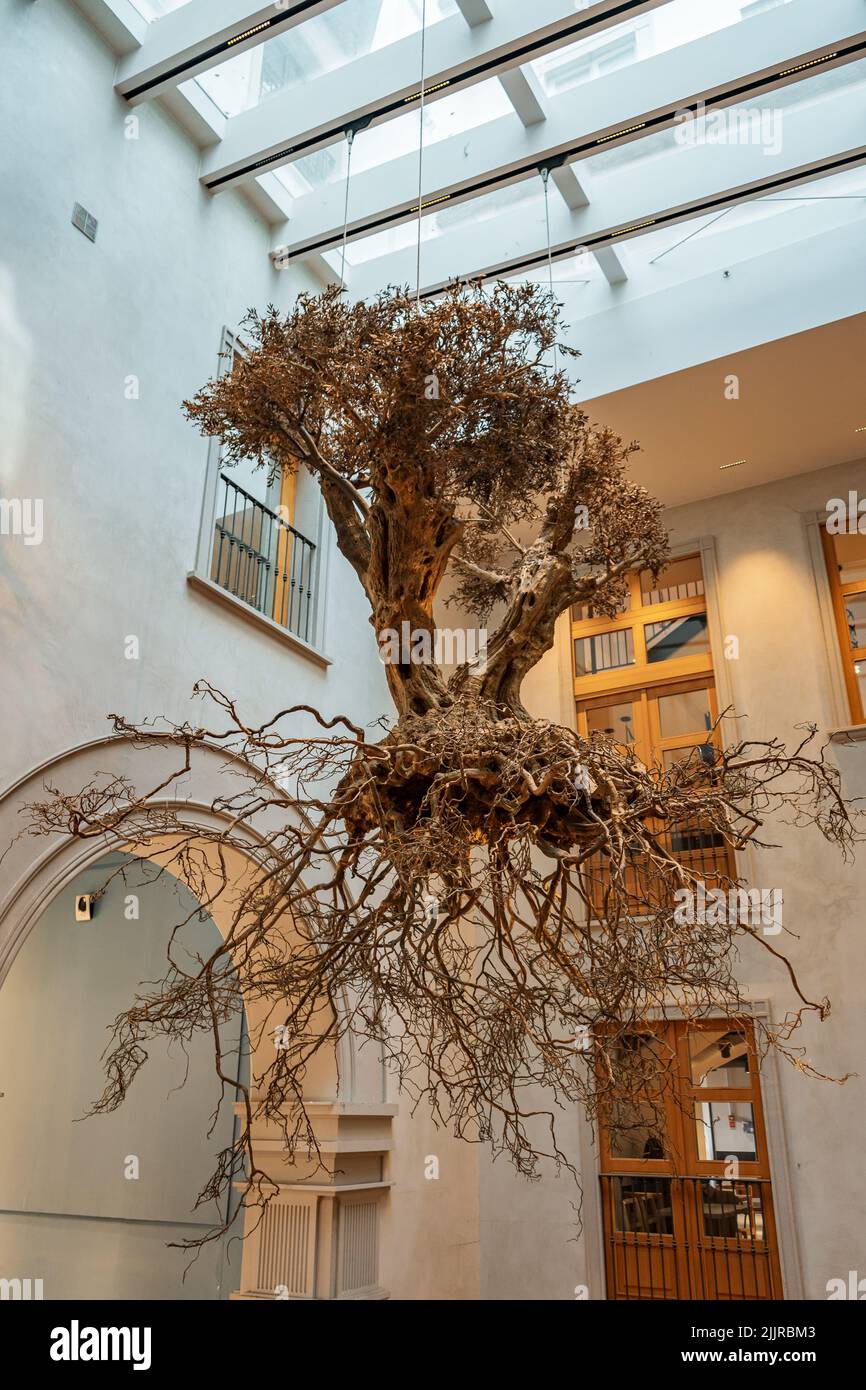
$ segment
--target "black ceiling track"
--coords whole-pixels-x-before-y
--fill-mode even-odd
[[[740,191],[732,191],[661,213],[591,236],[573,244],[552,249],[551,259],[557,260],[585,249],[591,250],[618,243],[630,235],[635,236],[730,206],[746,203],[771,192],[798,185],[852,167],[866,163],[866,146],[862,150],[802,169],[793,171]],[[471,284],[495,278],[510,276],[548,264],[548,252],[544,251],[503,263],[489,270],[465,277],[454,277],[461,283]],[[443,292],[449,282],[444,282],[421,293],[421,299],[427,299]]]
[[[297,0],[291,8],[273,16],[257,25],[240,28],[237,34],[201,52],[154,77],[123,93],[124,98],[129,101],[150,91],[176,78],[180,78],[203,63],[227,53],[231,53],[240,41],[259,32],[266,40],[273,32],[317,5],[320,0]]]
[[[527,61],[543,50],[569,42],[582,34],[607,26],[611,19],[620,21],[634,11],[645,7],[647,0],[620,0],[602,12],[579,19],[563,20],[562,24],[543,38],[534,40],[509,50],[507,54],[482,61],[454,78],[438,82],[432,79],[426,91],[456,90],[479,80]],[[339,123],[316,136],[297,142],[210,181],[205,180],[205,186],[212,190],[286,159],[291,155],[299,155],[332,142],[345,134],[347,127],[356,124],[356,118],[345,116]],[[420,91],[385,103],[362,118],[369,124],[403,110],[420,97]],[[204,55],[199,55],[188,67],[199,65]],[[165,81],[165,75],[157,81]]]
[[[688,112],[711,112],[745,96],[752,96],[778,86],[783,78],[792,75],[789,66],[773,74],[741,82],[709,97],[693,96],[653,116],[631,122],[622,131],[584,140],[567,149],[538,155],[517,168],[480,178],[452,193],[431,194],[427,206],[454,204],[509,185],[535,173],[545,166],[551,167],[640,139],[656,130],[669,126]],[[417,214],[417,201],[411,201],[395,210],[350,227],[349,238],[355,239],[402,221]],[[841,64],[866,56],[866,40],[836,50],[824,59],[806,61],[800,81],[816,74],[825,63]],[[285,260],[294,259],[314,251],[328,250],[342,243],[341,230],[286,253]]]

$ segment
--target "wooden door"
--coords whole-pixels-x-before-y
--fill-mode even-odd
[[[617,1299],[761,1300],[783,1296],[758,1067],[752,1027],[745,1021],[716,1020],[654,1024],[622,1043],[634,1052],[637,1066],[645,1066],[649,1080],[642,1104],[610,1112],[611,1124],[601,1126],[601,1181],[608,1298]],[[652,1130],[660,1119],[666,1136],[660,1144]]]

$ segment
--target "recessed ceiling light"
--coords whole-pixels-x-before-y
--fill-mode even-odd
[[[862,426],[856,427],[854,433],[866,433],[866,425]]]
[[[737,467],[746,464],[747,460],[744,458],[720,465],[720,470],[725,470]]]

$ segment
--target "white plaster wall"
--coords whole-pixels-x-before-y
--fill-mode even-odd
[[[383,1215],[381,1257],[381,1280],[396,1299],[473,1300],[480,1296],[484,1233],[478,1219],[483,1198],[479,1183],[482,1158],[479,1146],[454,1138],[448,1130],[434,1126],[423,1101],[414,1117],[405,1096],[393,1124],[392,1150],[385,1173],[392,1185]]]
[[[866,495],[866,461],[857,461],[670,510],[665,516],[674,546],[714,538],[723,634],[739,638],[739,659],[726,662],[722,651],[713,651],[716,671],[725,668],[744,737],[798,739],[797,724],[816,722],[823,740],[839,722],[832,670],[822,631],[819,590],[809,553],[805,519],[852,489]],[[768,1124],[787,1297],[826,1298],[828,1280],[866,1269],[866,1207],[861,1176],[865,1105],[863,1078],[854,1075],[843,1086],[808,1077],[786,1062],[764,1067],[764,1109]],[[741,857],[741,871],[754,886],[783,889],[785,933],[767,940],[790,957],[808,998],[831,1000],[831,1012],[823,1024],[809,1013],[793,1043],[807,1061],[831,1077],[863,1071],[866,1040],[862,1003],[866,966],[862,905],[866,888],[866,852],[851,866],[817,833],[775,823],[767,837],[779,847]],[[573,1299],[575,1284],[587,1283],[591,1300],[603,1296],[601,1246],[593,1218],[597,1181],[591,1134],[578,1116],[562,1115],[559,1130],[582,1177],[584,1233],[574,1242],[573,1185],[548,1169],[537,1185],[518,1177],[506,1161],[481,1161],[481,1297]],[[527,677],[522,698],[533,714],[569,723],[573,718],[568,621],[562,621],[557,645]],[[799,1004],[783,967],[756,944],[737,963],[745,996],[778,1022]],[[828,756],[840,766],[846,796],[866,796],[866,742],[831,746]]]
[[[725,663],[736,709],[743,716],[742,737],[797,739],[799,724],[813,720],[823,737],[836,725],[831,671],[822,634],[818,590],[810,560],[804,521],[806,514],[823,511],[831,497],[846,497],[850,488],[866,494],[866,461],[857,461],[672,510],[667,517],[674,542],[711,534],[715,538],[723,632],[739,637],[739,659]],[[823,1024],[809,1014],[796,1041],[815,1068],[834,1076],[863,1071],[866,1040],[862,1002],[866,965],[863,925],[866,855],[861,849],[856,864],[848,865],[819,834],[775,823],[769,836],[779,847],[756,855],[742,864],[755,886],[781,888],[784,895],[784,934],[768,940],[788,954],[810,999],[830,998],[832,1012]],[[811,1079],[784,1063],[778,1067],[779,1098],[793,1202],[793,1233],[800,1253],[804,1297],[825,1298],[827,1281],[866,1267],[866,1203],[861,1175],[866,1097],[862,1076],[854,1076],[843,1086]],[[753,1000],[768,999],[777,1019],[797,1003],[783,970],[758,947],[744,953],[739,973]],[[829,751],[842,771],[844,793],[851,798],[866,793],[866,742]],[[787,1158],[779,1142],[771,1156],[779,1170]],[[716,651],[714,660],[717,670],[725,657]]]
[[[355,718],[374,719],[388,706],[364,600],[355,579],[334,547],[328,576],[326,640],[334,663],[327,672],[188,587],[186,575],[194,567],[208,446],[180,414],[180,403],[217,371],[222,326],[235,327],[249,305],[287,307],[300,288],[316,288],[300,271],[275,273],[268,258],[269,230],[239,192],[210,196],[198,184],[199,151],[157,103],[138,107],[139,139],[125,139],[126,104],[113,93],[114,56],[69,0],[0,0],[5,77],[0,90],[0,415],[0,496],[44,499],[44,541],[28,547],[22,537],[0,536],[0,642],[7,656],[0,677],[6,732],[0,751],[0,787],[69,746],[106,733],[105,715],[116,710],[136,719],[163,713],[177,719],[190,715],[189,688],[202,676],[237,696],[252,721],[271,715],[282,703],[307,700],[331,712],[350,702]],[[77,200],[100,220],[93,245],[69,221]],[[124,659],[124,638],[133,633],[140,640],[140,660]],[[139,377],[140,400],[125,399],[125,379]]]

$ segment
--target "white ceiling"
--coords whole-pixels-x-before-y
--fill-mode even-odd
[[[866,426],[866,383],[862,366],[866,357],[866,314],[861,314],[603,396],[584,403],[592,418],[613,428],[626,440],[638,439],[642,452],[633,459],[633,475],[669,506],[727,493],[866,456],[866,433],[856,434],[857,426]],[[739,400],[725,398],[726,378],[739,377]],[[746,465],[725,470],[720,466],[745,457]]]

